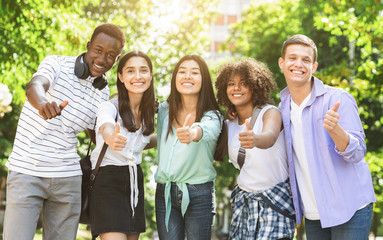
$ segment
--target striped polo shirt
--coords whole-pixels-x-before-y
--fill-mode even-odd
[[[6,164],[9,170],[40,177],[66,177],[80,175],[82,174],[79,162],[80,158],[77,152],[77,146],[78,144],[77,135],[86,128],[93,129],[97,111],[100,104],[109,99],[109,88],[107,87],[100,91],[92,86],[92,83],[95,78],[91,77],[85,80],[77,78],[74,73],[75,61],[77,57],[55,56],[48,56],[41,62],[37,71],[32,77],[40,75],[46,77],[50,82],[50,87],[46,93],[48,99],[59,104],[67,99],[70,103],[62,110],[61,115],[51,119],[45,120],[38,114],[38,110],[33,107],[27,99],[24,105],[19,120],[13,150]]]

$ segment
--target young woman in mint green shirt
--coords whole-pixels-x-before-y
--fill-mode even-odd
[[[156,196],[156,211],[157,227],[160,239],[185,240],[185,234],[188,240],[197,240],[210,239],[215,211],[215,195],[214,182],[216,173],[212,163],[217,141],[221,131],[222,117],[214,95],[211,77],[206,63],[199,55],[187,55],[180,60],[174,69],[171,82],[171,92],[168,99],[159,108],[157,129],[158,157],[158,169],[155,175],[155,179],[157,183]]]

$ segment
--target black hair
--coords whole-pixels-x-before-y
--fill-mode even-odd
[[[104,33],[109,36],[115,38],[120,41],[121,46],[121,50],[124,48],[126,40],[125,36],[121,29],[117,26],[113,24],[102,24],[95,28],[95,29],[91,37],[91,42],[95,39],[98,34],[103,33]]]

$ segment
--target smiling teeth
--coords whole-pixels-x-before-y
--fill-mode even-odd
[[[142,83],[132,83],[132,85],[136,86],[140,86],[144,84]]]
[[[292,73],[303,74],[303,72],[301,71],[292,71]]]
[[[184,83],[181,85],[188,86],[192,86],[194,84],[188,83]]]
[[[95,67],[101,69],[103,69],[103,67],[99,66],[96,64],[94,64]]]

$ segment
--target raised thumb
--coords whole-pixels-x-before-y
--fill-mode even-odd
[[[191,116],[190,112],[186,117],[184,122],[183,127],[187,127],[188,126],[188,122]]]
[[[332,108],[333,111],[337,112],[338,109],[340,105],[340,104],[339,100],[338,102],[336,102]]]
[[[115,131],[116,133],[120,133],[120,125],[117,121]]]
[[[246,119],[245,124],[246,124],[246,128],[249,132],[250,129],[251,131],[252,129],[248,120],[249,119]]]
[[[61,110],[63,109],[68,105],[69,101],[67,100],[66,100],[62,102],[59,106]]]

